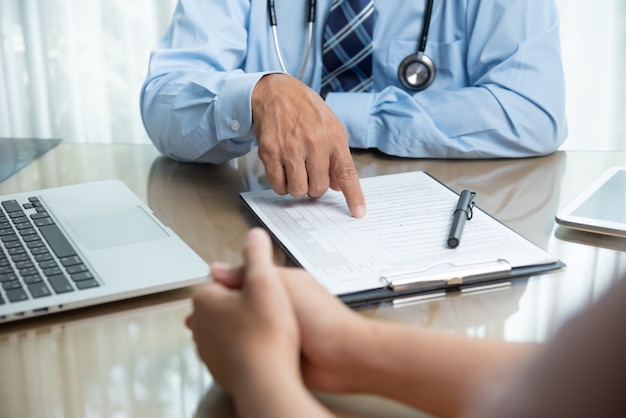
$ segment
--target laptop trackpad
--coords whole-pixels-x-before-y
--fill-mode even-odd
[[[115,211],[98,213],[67,218],[67,221],[78,237],[89,250],[98,250],[168,237],[167,233],[140,207],[134,207]]]

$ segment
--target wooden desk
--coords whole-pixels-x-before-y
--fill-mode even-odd
[[[233,417],[232,405],[198,360],[190,334],[183,325],[193,288],[182,290],[0,326],[0,404],[6,417],[83,417],[87,416],[154,417]],[[395,308],[385,304],[360,311],[365,315],[473,336],[532,341],[545,341],[567,317],[594,301],[612,281],[626,274],[626,245],[623,241],[564,230],[553,223],[556,211],[609,166],[624,164],[625,152],[560,152],[547,157],[521,160],[459,161],[402,160],[359,151],[354,157],[361,177],[413,170],[425,170],[455,190],[469,188],[477,191],[477,204],[566,263],[566,270],[519,281],[510,287],[488,293],[463,295],[455,293],[438,300]],[[219,167],[175,163],[160,156],[151,145],[92,145],[62,144],[0,184],[0,194],[114,177],[125,181],[167,223],[207,261],[241,262],[240,244],[245,231],[256,222],[237,198],[240,191],[267,187],[262,166],[253,154]],[[340,416],[379,416],[412,417],[424,415],[398,404],[367,396],[323,396],[323,400]],[[284,254],[277,253],[277,262],[286,263]]]

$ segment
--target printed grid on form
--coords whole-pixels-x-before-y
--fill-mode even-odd
[[[453,262],[457,264],[490,261],[505,258],[514,266],[528,264],[528,256],[532,263],[553,258],[476,207],[472,221],[466,223],[461,246],[451,250],[445,245],[458,195],[443,186],[424,173],[406,173],[390,182],[386,176],[361,180],[368,204],[368,212],[366,218],[356,219],[349,215],[343,195],[329,190],[320,200],[302,199],[266,194],[252,198],[253,206],[259,207],[261,219],[299,263],[332,291],[339,293],[345,288],[355,289],[355,282],[360,282],[363,291],[381,285],[380,276],[420,266],[424,269],[435,265]]]

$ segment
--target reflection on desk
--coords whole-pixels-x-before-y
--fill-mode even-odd
[[[188,299],[135,309],[122,310],[117,313],[74,320],[54,326],[31,329],[0,336],[0,354],[3,360],[0,366],[0,402],[3,417],[43,417],[52,415],[66,417],[107,416],[188,416],[213,381],[199,362],[188,332],[182,324],[189,307]]]
[[[603,248],[620,252],[626,252],[626,239],[619,237],[600,234],[571,229],[563,226],[557,226],[555,230],[555,237],[563,241],[595,247]]]
[[[248,225],[240,220],[247,214],[239,203],[239,193],[246,190],[246,185],[236,169],[230,164],[218,165],[204,165],[180,163],[164,157],[159,157],[154,160],[149,173],[147,191],[148,205],[162,221],[173,229],[205,260],[216,261],[240,262],[242,253],[238,250]],[[221,245],[214,245],[215,240],[219,240]]]
[[[78,311],[0,327],[0,403],[6,416],[33,417],[57,416],[72,417],[96,416],[169,417],[234,417],[229,398],[216,386],[197,356],[190,335],[182,323],[190,308],[191,288]],[[466,188],[478,191],[476,204],[567,264],[565,271],[516,281],[512,286],[485,293],[465,294],[454,293],[443,298],[394,308],[386,304],[359,311],[362,315],[479,337],[540,341],[550,336],[563,321],[595,300],[614,279],[626,273],[626,254],[622,247],[582,241],[554,228],[554,213],[582,187],[581,177],[593,179],[607,167],[626,161],[626,153],[559,153],[546,157],[516,160],[462,161],[410,160],[387,157],[378,153],[360,151],[353,154],[360,177],[419,170],[425,171],[458,192]],[[239,191],[269,189],[262,164],[254,152],[220,166],[185,164],[162,158],[151,145],[99,145],[61,144],[0,184],[0,193],[118,177],[148,203],[149,207],[207,261],[241,262],[240,246],[244,233],[257,222],[239,200]],[[424,417],[418,411],[372,397],[319,395],[341,417]],[[285,254],[277,250],[277,262],[288,265]]]

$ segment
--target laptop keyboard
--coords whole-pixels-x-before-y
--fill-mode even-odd
[[[100,286],[97,281],[66,238],[61,230],[54,222],[37,197],[30,197],[27,202],[21,204],[16,200],[1,201],[0,210],[0,286],[0,304],[12,303],[90,288]]]

